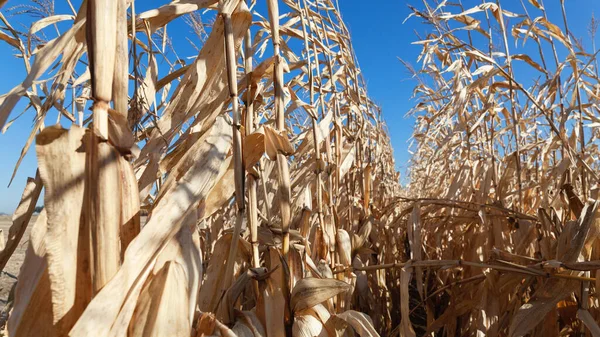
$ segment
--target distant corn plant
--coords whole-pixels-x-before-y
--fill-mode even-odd
[[[410,320],[423,322],[416,332],[449,336],[600,336],[599,320],[600,254],[598,207],[599,132],[597,51],[585,49],[569,30],[569,21],[579,17],[568,17],[562,0],[561,23],[551,23],[542,0],[517,2],[501,1],[484,2],[472,8],[444,2],[424,2],[424,6],[412,9],[411,20],[421,20],[430,28],[416,43],[422,46],[419,70],[409,67],[418,83],[414,90],[417,105],[412,113],[416,120],[409,186],[405,198],[398,200],[404,210],[397,217],[397,225],[408,238],[411,253],[403,258],[413,260],[417,304],[402,312],[402,323],[397,331],[403,336],[413,335]],[[523,10],[519,13],[511,12],[501,7],[507,4]],[[402,308],[409,308],[408,297],[401,296]],[[594,38],[596,22],[590,24],[590,38]],[[439,263],[434,267],[427,266],[432,260]]]

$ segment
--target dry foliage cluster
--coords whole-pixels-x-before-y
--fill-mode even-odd
[[[410,306],[412,316],[402,314],[401,336],[414,336],[409,317],[418,331],[435,332],[442,336],[600,336],[600,271],[600,222],[598,218],[599,116],[600,85],[594,41],[597,22],[591,21],[589,38],[578,41],[569,30],[569,21],[582,19],[577,15],[567,15],[564,0],[552,2],[558,12],[550,13],[560,21],[552,23],[542,0],[481,2],[473,8],[463,7],[460,3],[423,1],[423,6],[412,9],[411,20],[421,20],[429,32],[414,43],[422,46],[418,69],[409,67],[418,83],[413,92],[418,102],[413,112],[417,122],[413,135],[414,145],[408,199],[399,199],[403,210],[395,225],[409,240],[410,254],[398,260],[412,259],[416,304]]]
[[[0,259],[2,268],[22,238],[43,188],[45,207],[32,228],[25,259],[9,306],[5,332],[10,336],[375,336],[391,327],[391,302],[384,273],[353,272],[352,268],[397,261],[396,249],[380,239],[396,240],[385,225],[387,202],[400,194],[388,135],[379,110],[369,99],[347,30],[333,1],[267,0],[268,14],[255,12],[255,3],[236,0],[179,0],[138,14],[133,0],[88,0],[76,5],[66,0],[73,14],[42,13],[34,6],[16,10],[41,16],[24,33],[1,13],[0,43],[11,45],[25,64],[27,75],[24,81],[0,99],[0,128],[6,130],[14,120],[8,118],[20,100],[35,112],[34,125],[22,153],[35,149],[39,170],[28,182]],[[198,36],[190,39],[197,48],[197,56],[180,58],[166,28],[177,21],[187,22]]]

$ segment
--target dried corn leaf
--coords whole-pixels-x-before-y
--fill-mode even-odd
[[[198,234],[188,226],[183,226],[179,233],[171,241],[168,246],[161,253],[157,260],[150,277],[141,293],[132,319],[129,328],[129,334],[133,336],[141,336],[190,335],[195,312],[199,283],[202,273],[202,260],[198,245]]]
[[[295,150],[289,141],[286,135],[267,126],[264,127],[265,141],[265,152],[271,160],[276,160],[278,154],[282,154],[288,156],[294,154]]]
[[[52,292],[52,311],[54,323],[61,324],[59,328],[63,334],[69,331],[74,323],[74,318],[82,312],[82,307],[74,308],[78,289],[81,293],[83,283],[81,277],[90,277],[77,268],[79,241],[80,221],[84,197],[86,161],[86,155],[83,151],[85,141],[89,141],[89,137],[85,137],[86,130],[75,126],[68,130],[56,126],[47,128],[36,137],[36,151],[38,156],[40,177],[45,188],[44,198],[47,215],[47,231],[44,237],[49,276]],[[64,317],[68,314],[74,316]]]
[[[206,199],[205,206],[204,217],[209,217],[214,214],[217,210],[221,209],[227,201],[229,201],[235,192],[234,175],[233,162],[232,157],[228,157],[222,166],[225,170],[219,173],[217,180],[217,182]]]
[[[186,336],[190,335],[191,325],[188,319],[189,314],[187,306],[181,304],[186,302],[187,298],[187,280],[182,267],[178,262],[170,261],[165,263],[159,273],[151,278],[140,294],[140,298],[135,310],[131,323],[128,336]]]

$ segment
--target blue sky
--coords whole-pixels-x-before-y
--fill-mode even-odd
[[[421,0],[375,0],[371,1],[347,0],[339,0],[343,18],[350,30],[355,50],[367,84],[369,95],[382,109],[390,130],[398,170],[404,173],[409,159],[408,142],[412,129],[413,120],[405,117],[406,112],[414,105],[411,96],[414,83],[409,74],[398,60],[400,58],[417,66],[416,62],[421,47],[410,43],[416,39],[414,31],[424,33],[428,27],[421,24],[421,19],[413,18],[402,24],[410,12],[407,3],[421,8],[422,4]],[[27,177],[35,174],[36,162],[33,148],[26,157],[12,185],[7,188],[12,171],[32,125],[33,111],[28,111],[4,134],[0,135],[0,212],[12,213],[17,205]],[[576,37],[584,37],[584,44],[589,47],[586,30],[592,11],[600,15],[600,1],[592,0],[566,0],[570,27]],[[2,69],[0,76],[0,94],[6,93],[23,79],[25,74],[22,60],[15,58],[7,44],[0,42],[0,62]],[[545,4],[550,14],[550,21],[562,27],[559,0],[546,0]],[[146,0],[136,2],[139,11],[159,6],[167,1]],[[521,13],[522,9],[518,0],[503,1],[506,10],[512,10]],[[56,0],[56,14],[71,14],[61,0]],[[6,8],[28,2],[10,0],[1,11],[6,14]],[[478,0],[464,0],[463,3],[466,8],[482,3]],[[24,105],[18,105],[10,118],[20,113]],[[531,16],[540,15],[529,7]],[[12,22],[16,18],[7,17]]]

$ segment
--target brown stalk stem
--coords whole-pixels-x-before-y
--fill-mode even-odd
[[[334,177],[332,177],[330,198],[332,207],[336,207],[339,200],[339,196],[341,180],[341,174],[340,170],[342,149],[342,141],[343,135],[340,102],[340,96],[342,92],[338,91],[336,84],[332,82],[332,93],[331,100],[333,101],[334,119],[335,157],[335,172],[328,173]],[[318,16],[322,27],[323,35],[321,37],[321,31],[317,29],[318,38],[323,42],[324,41],[328,49],[332,49],[327,34],[326,25],[322,15]],[[325,54],[327,61],[328,70],[331,76],[334,74],[333,69],[334,59],[329,54]],[[343,32],[341,27],[337,27],[332,24],[331,30],[344,39],[348,39],[347,33]],[[335,13],[340,24],[343,26],[344,24],[339,15],[339,13],[336,9]],[[332,22],[329,12],[327,12],[329,22]],[[339,45],[340,52],[343,52],[343,46]]]
[[[515,153],[518,189],[519,205],[518,210],[523,211],[523,201],[521,167],[521,161],[520,144],[521,138],[519,120],[516,111],[516,101],[514,96],[513,81],[513,75],[512,62],[504,20],[502,9],[499,0],[497,0],[498,10],[500,18],[500,26],[504,42],[504,46],[507,59],[508,71],[510,75],[509,82],[509,93],[511,105],[511,114],[513,127],[513,131],[515,136]]]
[[[114,110],[123,116],[123,120],[127,120],[128,108],[128,83],[129,79],[128,58],[128,43],[127,20],[127,0],[118,0],[117,9],[117,22],[116,41],[115,60],[113,88],[112,93],[113,91]]]
[[[239,239],[245,211],[245,204],[244,181],[245,176],[242,159],[241,129],[241,112],[239,108],[237,80],[237,67],[235,46],[233,34],[233,28],[230,13],[220,13],[224,23],[226,61],[229,95],[232,102],[233,118],[232,130],[233,138],[233,151],[234,169],[235,191],[235,197],[237,208],[235,225],[227,261],[225,279],[222,288],[223,292],[227,290],[232,282]],[[223,1],[219,1],[222,7]]]
[[[315,171],[315,185],[317,204],[317,214],[319,223],[322,228],[325,226],[323,212],[322,187],[321,174],[323,170],[324,163],[322,162],[320,150],[320,141],[318,133],[318,124],[317,115],[311,116],[312,128],[312,132],[314,144],[316,170]],[[306,55],[307,65],[309,77],[310,103],[311,107],[315,108],[314,95],[314,82],[313,67],[310,55],[308,36],[306,27],[307,23],[306,17],[308,16],[307,10],[303,12],[301,1],[298,1],[299,10],[301,14],[301,18],[304,41],[304,47]],[[317,54],[315,49],[315,60],[317,71],[319,67]],[[321,93],[320,97],[323,97]]]
[[[248,183],[248,219],[250,234],[250,239],[252,247],[252,264],[253,268],[259,268],[260,266],[258,234],[258,211],[257,188],[257,184],[256,177],[249,173],[247,179]],[[254,130],[254,113],[252,91],[252,81],[250,76],[248,76],[248,83],[246,93],[246,118],[245,125],[247,134],[251,134]],[[245,46],[245,71],[246,75],[252,74],[253,68],[253,51],[251,33],[250,28],[246,33],[244,42]]]
[[[280,50],[279,17],[279,9],[277,0],[268,0],[268,6],[274,54],[274,77],[273,81],[275,97],[275,111],[277,130],[282,133],[286,132],[285,123],[284,95],[283,66],[283,62]],[[287,261],[289,249],[289,228],[291,217],[291,199],[290,182],[289,167],[286,156],[278,152],[277,157],[277,162],[279,173],[279,193],[281,213],[281,225],[283,236],[282,248],[283,258]]]
[[[559,95],[559,102],[560,112],[559,121],[565,113],[564,104],[563,102],[564,96],[562,85],[562,81],[559,73],[556,78],[558,91]],[[555,67],[558,72],[560,68],[560,63],[556,46],[555,47],[554,39],[551,34],[548,36],[555,61]],[[539,2],[542,7],[542,12],[544,19],[548,22],[548,18],[546,10],[544,4],[543,0],[539,0]],[[561,157],[564,157],[565,153],[565,144],[563,143],[561,147]],[[553,113],[549,116],[554,123],[554,115]],[[564,130],[564,128],[561,124],[561,129],[559,132],[561,135]],[[555,155],[554,158],[556,160]]]
[[[114,175],[116,171],[116,158],[112,148],[107,142],[108,138],[108,111],[112,97],[114,69],[115,65],[117,41],[116,36],[118,23],[123,24],[124,20],[118,20],[117,2],[109,0],[89,0],[87,10],[87,42],[92,84],[92,93],[96,103],[92,106],[93,118],[93,133],[87,149],[88,154],[87,177],[89,196],[87,206],[87,217],[89,224],[91,243],[91,264],[93,292],[97,293],[109,282],[116,273],[120,264],[120,250],[119,246],[120,218],[119,201],[111,199],[119,193],[119,187]]]
[[[322,44],[324,43],[327,48],[331,51],[331,47],[325,31],[325,24],[322,16],[318,16],[323,31],[323,35],[315,22],[310,15],[309,8],[305,0],[304,0],[306,11],[309,21],[312,22],[315,27],[315,31]],[[333,191],[337,191],[337,187],[334,187],[334,183],[333,178],[328,165],[327,174],[327,180],[330,193],[328,195],[327,205],[331,208],[333,207]],[[339,106],[337,103],[337,90],[336,83],[332,81],[331,84],[331,89],[332,93],[331,98],[333,102],[333,107],[336,117],[339,112]],[[325,140],[326,158],[328,163],[331,163],[332,159],[330,133],[328,132]],[[322,115],[324,117],[326,113],[325,98],[322,89],[322,84],[319,87],[319,99]],[[330,53],[324,53],[331,81],[333,78],[333,72],[332,59]],[[316,58],[318,59],[315,44],[313,42],[313,50]],[[316,68],[318,78],[321,78],[319,67]],[[335,130],[335,134],[337,134],[337,129],[334,125]],[[336,229],[339,225],[336,222]]]
[[[579,131],[579,137],[580,151],[582,159],[586,158],[585,157],[585,133],[583,125],[583,113],[584,115],[583,107],[581,99],[579,70],[576,61],[576,65],[573,69],[575,78],[575,90],[577,102],[579,113],[578,123]],[[581,183],[581,189],[584,201],[588,199],[587,180],[585,168],[581,167],[580,169]],[[564,24],[567,38],[570,43],[571,41],[570,34],[564,2],[564,0],[561,0],[561,6]]]

